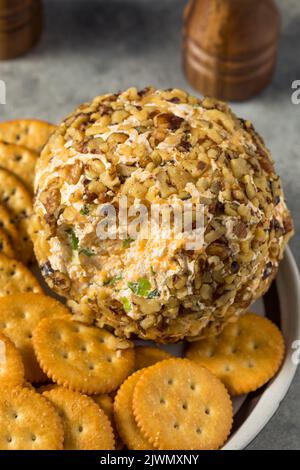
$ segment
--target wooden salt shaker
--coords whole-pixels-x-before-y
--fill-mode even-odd
[[[202,94],[229,101],[240,101],[245,100],[259,93],[270,81],[272,77],[276,60],[280,27],[280,16],[274,0],[190,0],[185,10],[184,27],[183,57],[185,74],[189,82]]]
[[[0,60],[13,58],[26,52],[36,43],[40,36],[42,29],[42,0],[0,0]]]

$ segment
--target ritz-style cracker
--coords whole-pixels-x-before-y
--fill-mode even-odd
[[[7,335],[16,346],[21,353],[25,368],[25,377],[30,382],[40,383],[48,380],[47,377],[40,368],[35,355],[32,342],[32,338],[33,332],[40,320],[46,317],[52,317],[71,316],[69,310],[63,304],[48,296],[41,294],[26,293],[12,295],[0,298],[0,330]]]
[[[64,385],[73,390],[88,394],[95,394],[111,392],[119,387],[119,386],[132,371],[134,367],[134,348],[122,349],[118,348],[119,340],[110,333],[104,330],[67,319],[44,318],[35,329],[33,336],[34,349],[41,367],[48,377],[60,385]]]
[[[9,144],[5,142],[0,142],[0,166],[10,171],[20,178],[20,179],[30,192],[34,191],[33,190],[33,185],[34,179],[35,167],[38,157],[37,153],[25,147],[19,145],[13,144]]]
[[[44,397],[27,387],[18,387],[11,389],[2,387],[0,390],[0,450],[62,450],[63,446],[64,434],[62,422],[58,414],[52,404]]]
[[[24,368],[21,356],[19,352],[9,338],[0,332],[0,390],[2,386],[10,387],[14,387],[18,385],[22,385],[24,382]]]
[[[222,382],[206,369],[186,359],[176,358],[162,361],[144,370],[135,387],[133,395],[133,412],[139,428],[146,438],[159,450],[212,450],[220,448],[227,438],[230,432],[232,424],[232,404],[227,391]]]
[[[55,387],[57,388],[42,393],[54,406],[61,417],[64,427],[64,450],[114,450],[114,436],[110,421],[104,412],[91,398],[76,392],[67,389],[63,387]]]
[[[279,368],[283,360],[285,348],[283,336],[277,327],[269,319],[250,313],[248,313],[238,319],[236,323],[228,324],[219,336],[198,341],[188,346],[186,355],[190,360],[194,361],[210,370],[214,374],[225,384],[231,395],[240,395],[254,391],[270,380],[275,374]]]
[[[9,236],[5,230],[5,229],[0,226],[0,252],[10,258],[15,258],[16,256],[10,240],[9,237]]]
[[[0,140],[9,143],[21,145],[29,149],[39,153],[47,142],[50,136],[57,127],[47,122],[35,119],[18,119],[0,123]]]
[[[153,450],[154,448],[142,433],[135,420],[132,407],[132,401],[134,389],[137,382],[144,370],[139,370],[126,379],[126,380],[121,386],[115,398],[114,405],[114,414],[117,430],[122,440],[130,450]]]
[[[3,206],[3,204],[0,204],[0,228],[4,230],[8,236],[9,240],[13,247],[16,253],[14,258],[18,258],[20,249],[19,248],[19,236],[18,231],[14,222],[12,214],[10,213],[8,209]]]
[[[33,261],[33,249],[30,234],[31,224],[30,219],[32,215],[32,197],[30,193],[20,180],[12,173],[0,167],[0,202],[11,214],[11,220],[19,233],[19,242],[20,246],[21,260],[26,263]]]
[[[135,349],[135,371],[153,365],[158,362],[172,357],[172,355],[166,351],[160,348],[145,346],[137,346]]]
[[[0,297],[1,297],[18,293],[26,293],[30,292],[37,293],[42,293],[42,289],[40,285],[35,277],[27,267],[20,262],[9,258],[2,254],[0,254]]]

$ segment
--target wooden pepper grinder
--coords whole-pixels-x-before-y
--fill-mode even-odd
[[[40,36],[42,29],[42,0],[0,0],[0,59],[10,59],[20,55],[26,52],[36,43]]]
[[[184,18],[184,38],[183,49],[185,74],[190,83],[203,94],[229,101],[240,101],[245,100],[259,93],[270,81],[272,77],[276,60],[280,27],[280,16],[274,0],[190,0],[186,8]]]

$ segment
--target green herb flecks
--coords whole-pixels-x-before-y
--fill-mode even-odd
[[[128,238],[124,240],[123,241],[123,245],[122,243],[123,248],[127,248],[131,245],[130,244],[135,240],[133,239],[129,237],[130,238]]]
[[[85,256],[90,257],[94,256],[97,254],[94,251],[89,248],[84,248],[80,250],[80,253],[83,253]]]
[[[130,289],[134,294],[139,295],[137,294],[138,290],[138,283],[136,282],[128,282],[128,284],[127,284]]]
[[[117,275],[113,277],[107,279],[103,281],[103,286],[113,286],[115,285],[117,281],[122,279],[122,274],[118,274],[120,275]]]
[[[89,214],[89,210],[88,206],[85,205],[81,208],[80,213],[82,215],[87,215]]]
[[[147,296],[148,299],[154,299],[160,297],[160,291],[157,289],[155,289],[150,292],[149,293]]]
[[[186,195],[182,197],[181,196],[181,200],[183,200],[183,201],[191,199],[192,196],[188,194],[189,195]]]
[[[126,313],[130,312],[131,310],[131,304],[128,298],[126,297],[122,297],[121,300],[123,304],[123,307]]]
[[[71,227],[70,229],[66,230],[69,236],[71,245],[73,251],[77,251],[79,246],[79,240],[74,231]]]
[[[147,297],[151,289],[151,284],[148,279],[144,278],[140,278],[137,282],[128,282],[128,286],[130,289],[135,295],[143,297]]]

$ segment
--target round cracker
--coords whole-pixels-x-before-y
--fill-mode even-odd
[[[58,387],[58,385],[53,383],[47,383],[49,384],[44,384],[40,386],[35,388],[35,391],[42,394],[45,392],[47,392],[53,390],[53,389]]]
[[[1,297],[18,293],[26,293],[30,292],[37,293],[42,293],[42,289],[40,285],[37,280],[28,268],[20,262],[9,258],[1,253],[0,256],[0,297]]]
[[[21,119],[17,120],[13,120],[0,123],[0,140],[4,141],[8,143],[21,145],[38,153],[40,153],[42,149],[47,142],[50,136],[55,130],[56,126],[44,121],[33,119]]]
[[[0,390],[0,450],[62,450],[64,437],[62,421],[52,404],[45,399],[45,397],[26,387],[17,387],[13,389],[4,388]]]
[[[34,349],[41,367],[48,377],[59,384],[80,392],[91,394],[107,393],[116,389],[132,371],[134,366],[134,349],[130,348],[125,350],[118,348],[118,339],[105,330],[83,324],[67,319],[58,319],[44,318],[34,332],[33,339]]]
[[[137,346],[135,349],[135,371],[153,365],[158,362],[167,359],[174,357],[171,354],[164,350],[159,348],[144,346]]]
[[[0,228],[2,228],[8,234],[10,242],[11,242],[15,250],[19,251],[19,237],[17,229],[12,216],[6,208],[1,204],[0,205]]]
[[[34,191],[33,190],[35,167],[37,160],[37,153],[25,147],[19,145],[13,144],[9,144],[5,142],[0,142],[0,166],[10,171],[20,178],[20,179],[30,192]]]
[[[121,386],[115,398],[114,405],[114,417],[117,430],[122,440],[130,450],[153,450],[154,448],[142,433],[138,427],[133,413],[132,402],[134,389],[143,371],[139,370],[126,379],[126,380]]]
[[[99,394],[97,395],[91,395],[91,397],[94,401],[105,413],[112,422],[113,418],[113,399],[107,394]]]
[[[121,439],[116,430],[114,420],[114,403],[113,399],[110,395],[106,394],[101,394],[97,395],[92,395],[90,396],[97,404],[103,410],[110,420],[112,425],[115,438],[115,446],[116,450],[120,450],[124,448],[124,444]]]
[[[42,394],[54,405],[62,420],[64,427],[64,450],[114,450],[114,437],[112,427],[108,418],[104,412],[91,398],[76,392],[67,389],[63,387],[57,387]]]
[[[23,262],[28,262],[33,260],[33,246],[29,235],[30,231],[30,219],[32,215],[32,197],[26,188],[20,180],[10,172],[0,167],[0,203],[4,205],[11,213],[12,221],[16,226],[20,234],[19,239],[21,258]]]
[[[23,385],[23,387],[28,388],[33,391],[37,391],[36,390],[32,384],[28,382],[25,382]]]
[[[69,310],[62,304],[56,300],[48,296],[41,294],[28,293],[24,294],[16,294],[0,298],[0,329],[16,346],[21,353],[25,369],[25,378],[30,382],[40,383],[49,380],[43,372],[38,363],[33,349],[32,338],[33,332],[40,320],[47,317],[70,316]]]
[[[15,258],[15,254],[8,235],[4,229],[0,227],[0,252],[10,258]]]
[[[220,448],[229,435],[232,424],[232,404],[227,391],[223,383],[206,369],[186,359],[173,358],[160,362],[149,368],[143,370],[134,390],[133,397],[133,410],[136,421],[144,436],[157,448],[161,450],[212,450]]]
[[[224,329],[219,336],[198,341],[189,345],[186,355],[189,359],[194,361],[206,367],[220,379],[226,386],[230,394],[234,396],[251,392],[262,386],[272,378],[279,368],[282,362],[284,354],[284,340],[282,335],[278,328],[268,319],[254,314],[249,313],[242,316],[234,323],[228,324]]]
[[[13,343],[10,339],[0,332],[0,388],[4,385],[8,387],[14,387],[18,385],[22,385],[24,382],[24,368],[21,356],[19,352]]]

